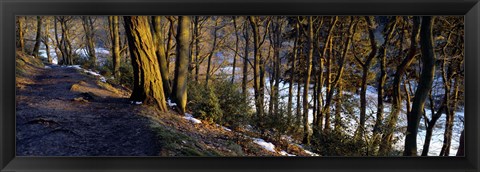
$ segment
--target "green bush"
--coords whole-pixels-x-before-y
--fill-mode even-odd
[[[250,107],[249,107],[245,97],[242,93],[238,85],[233,84],[229,81],[225,80],[221,80],[213,83],[215,91],[215,93],[219,99],[220,107],[224,113],[223,117],[223,121],[225,125],[232,127],[237,127],[248,124],[250,117],[251,119]]]
[[[187,106],[194,116],[201,119],[231,127],[237,127],[248,124],[251,114],[248,104],[238,86],[226,80],[220,80],[218,81],[212,81],[207,88],[204,83],[189,82],[188,87],[188,104]]]
[[[192,115],[197,118],[207,121],[210,123],[221,123],[223,112],[220,107],[219,99],[215,94],[213,89],[209,88],[205,88],[205,86],[201,84],[194,82],[190,82],[188,86],[188,107],[193,113]]]

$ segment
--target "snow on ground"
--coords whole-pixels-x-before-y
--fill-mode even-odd
[[[183,118],[190,121],[195,124],[199,124],[202,123],[201,121],[195,118],[190,114],[189,113],[185,113],[185,117],[184,115]]]
[[[433,132],[429,152],[429,156],[438,156],[443,145],[443,135],[445,128],[446,115],[442,113],[442,117],[438,120]],[[371,86],[367,86],[367,108],[366,131],[372,132],[375,122],[375,116],[377,109],[377,91],[375,87]],[[458,150],[460,134],[464,127],[462,122],[460,119],[464,120],[464,114],[463,110],[458,110],[455,115],[454,123],[454,127],[452,135],[452,141],[450,150],[450,154],[454,155]],[[359,121],[360,108],[357,106],[353,108],[352,115],[344,111],[341,115],[343,122],[347,126],[346,130],[353,132],[358,128]],[[418,152],[421,153],[425,139],[426,132],[423,117],[422,117],[419,130],[417,137],[417,144]],[[289,82],[279,82],[280,102],[288,102],[288,92]],[[401,132],[397,132],[393,135],[398,139],[393,147],[399,150],[403,150],[404,141],[405,137],[405,133]],[[403,108],[398,121],[397,128],[406,128],[407,124],[406,119],[406,106],[404,101],[403,104]],[[271,88],[269,78],[266,78],[265,85],[266,83],[265,95],[265,107],[268,107],[270,96],[270,90]],[[295,82],[293,85],[293,107],[296,108],[297,89],[299,85]],[[441,92],[443,88],[439,85],[443,82],[440,78],[436,78],[434,82],[438,85],[434,87],[434,92]],[[391,105],[388,103],[384,103],[384,117],[387,117],[391,111]],[[344,92],[344,94],[352,95],[353,98],[352,102],[359,102],[360,96],[361,95],[348,92]],[[313,104],[312,94],[313,96],[313,86],[311,84],[308,96],[309,103]],[[308,120],[311,124],[313,121],[313,109],[309,109],[308,116]],[[431,113],[427,107],[426,111],[427,117],[431,118]],[[254,108],[255,104],[253,98],[250,103]],[[323,88],[322,91],[325,96],[326,93],[326,88]],[[416,89],[414,83],[411,83],[412,89]],[[249,90],[250,95],[253,95],[253,89]],[[301,91],[303,97],[303,87]],[[331,123],[332,127],[335,124]]]
[[[286,156],[295,156],[297,155],[287,153],[287,152],[282,150],[280,153],[281,155]]]
[[[296,146],[297,146],[304,150],[304,152],[312,156],[319,156],[321,155],[312,152],[304,148],[302,145],[296,144]]]
[[[253,139],[254,143],[255,143],[259,145],[264,148],[264,149],[269,151],[272,152],[276,152],[275,148],[275,144],[274,146],[271,142],[267,142],[264,140],[259,138],[255,138]]]
[[[173,102],[169,99],[167,99],[167,104],[170,108],[171,107],[177,106],[177,104]]]
[[[89,69],[88,70],[86,69],[81,68],[80,65],[69,65],[64,67],[71,68],[74,68],[78,70],[80,70],[88,74],[99,77],[100,81],[105,83],[107,82],[106,78],[97,72],[94,71]],[[65,66],[61,66],[63,67]]]

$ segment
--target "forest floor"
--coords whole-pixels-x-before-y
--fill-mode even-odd
[[[310,156],[310,153],[297,144],[291,142],[289,138],[276,139],[276,147],[268,141],[274,140],[267,138],[260,139],[260,134],[252,129],[237,129],[233,131],[227,128],[214,124],[206,124],[188,117],[182,116],[172,110],[168,112],[159,112],[150,106],[133,104],[128,100],[129,91],[121,87],[102,82],[103,78],[76,66],[46,66],[38,59],[24,55],[18,55],[17,59],[16,86],[16,150],[17,156],[274,156],[287,155]]]

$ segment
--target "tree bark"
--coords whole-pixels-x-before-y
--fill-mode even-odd
[[[310,143],[310,125],[308,120],[309,110],[308,96],[310,84],[312,69],[313,49],[314,49],[313,42],[313,17],[309,15],[308,20],[308,46],[309,44],[307,59],[307,63],[306,68],[307,66],[307,72],[304,77],[305,77],[303,100],[303,105],[304,135],[303,143],[309,145]]]
[[[39,54],[40,46],[42,38],[42,22],[43,24],[42,18],[41,16],[37,16],[37,25],[36,36],[34,48],[32,52],[32,55],[36,57],[40,57],[38,56]]]
[[[361,140],[365,134],[366,111],[366,106],[367,102],[366,100],[367,82],[367,78],[371,63],[373,59],[376,55],[377,49],[376,41],[375,40],[373,24],[371,22],[369,17],[364,17],[369,27],[368,32],[371,48],[371,50],[365,62],[364,63],[359,59],[355,57],[360,64],[361,64],[362,70],[362,80],[361,85],[360,102],[361,106],[360,107],[360,124],[357,130],[357,135],[356,133],[357,140]]]
[[[95,38],[94,27],[93,25],[94,23],[91,17],[89,16],[83,16],[82,18],[83,22],[83,26],[85,33],[87,50],[87,54],[89,57],[93,68],[97,67],[96,66],[96,61],[95,42]]]
[[[292,111],[293,105],[293,87],[295,75],[296,65],[297,55],[298,47],[297,47],[299,35],[299,26],[298,22],[295,22],[294,24],[295,28],[295,32],[293,49],[292,56],[293,57],[291,61],[291,67],[289,75],[289,84],[288,93],[287,112],[287,123],[290,125],[293,118]]]
[[[244,96],[245,100],[248,96],[247,84],[248,80],[248,68],[249,58],[248,60],[249,52],[249,33],[247,25],[248,20],[245,20],[244,34],[245,44],[245,49],[243,63],[243,67],[242,88],[242,92]]]
[[[171,92],[172,89],[170,83],[169,73],[167,65],[168,65],[166,57],[165,49],[164,38],[161,27],[161,16],[154,16],[152,22],[154,30],[154,39],[156,50],[156,54],[160,69],[160,73],[161,73],[164,91],[164,93],[167,98],[170,97]]]
[[[392,110],[386,122],[386,126],[385,124],[379,149],[379,155],[384,156],[388,155],[389,151],[390,153],[393,140],[394,131],[396,127],[397,121],[402,105],[401,87],[400,85],[404,74],[406,70],[413,60],[415,56],[417,48],[417,43],[416,39],[419,32],[420,21],[419,17],[413,17],[413,24],[412,33],[410,39],[410,46],[409,51],[406,57],[399,66],[398,66],[394,76],[393,87],[393,91],[392,98],[393,96],[392,106]]]
[[[132,60],[132,64],[134,71],[134,88],[130,99],[133,101],[139,101],[148,104],[155,104],[160,111],[168,111],[166,104],[158,61],[155,53],[155,49],[151,32],[149,21],[147,16],[124,16],[126,34],[128,39],[130,53]]]
[[[18,47],[20,51],[24,52],[24,46],[25,48],[24,39],[24,31],[23,27],[24,23],[24,18],[22,17],[17,17],[17,27],[18,31],[17,32],[18,36],[17,40],[16,44],[17,42],[17,49]]]
[[[119,70],[121,65],[120,62],[121,62],[120,57],[121,59],[120,52],[120,45],[119,26],[119,17],[117,16],[109,16],[110,31],[111,35],[112,47],[113,70],[114,76],[117,78],[119,78],[121,74]]]
[[[173,85],[175,102],[177,103],[180,113],[184,114],[186,109],[187,97],[187,86],[188,72],[190,49],[190,42],[191,35],[190,31],[191,17],[189,16],[179,16],[179,22],[177,32],[177,57],[175,65],[175,76]]]
[[[433,47],[432,28],[433,20],[431,16],[422,16],[422,24],[420,32],[420,41],[422,57],[422,68],[421,77],[417,88],[415,94],[412,105],[412,111],[408,115],[407,127],[407,131],[405,141],[405,149],[403,155],[406,156],[417,156],[417,139],[418,127],[423,110],[425,101],[428,94],[431,89],[435,71],[435,56]]]

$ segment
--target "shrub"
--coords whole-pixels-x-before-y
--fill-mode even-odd
[[[238,85],[233,84],[227,80],[219,80],[217,81],[212,81],[208,87],[205,87],[204,83],[198,83],[193,81],[188,83],[188,108],[192,111],[194,116],[207,121],[213,122],[231,127],[237,127],[248,124],[251,115],[250,108]]]
[[[218,97],[215,94],[213,89],[207,88],[203,85],[195,82],[190,82],[188,85],[188,107],[193,113],[192,115],[197,118],[204,120],[210,123],[222,123],[221,118],[222,120],[223,111],[221,110]]]
[[[227,80],[221,80],[213,82],[215,93],[219,99],[220,107],[224,113],[223,117],[223,121],[227,126],[234,127],[238,127],[247,124],[252,114],[249,111],[249,107],[245,97],[242,93],[238,85],[234,84]]]

